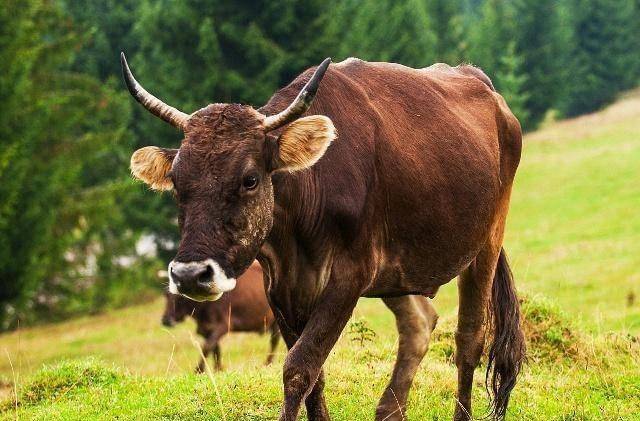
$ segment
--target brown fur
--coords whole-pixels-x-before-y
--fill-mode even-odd
[[[220,370],[222,366],[219,343],[223,336],[230,332],[254,332],[262,334],[268,331],[271,335],[270,343],[271,347],[265,364],[271,363],[280,336],[273,314],[270,309],[265,295],[262,280],[263,274],[259,265],[256,261],[238,280],[236,288],[217,301],[195,302],[185,297],[171,294],[166,294],[166,304],[162,322],[165,326],[172,326],[177,322],[182,322],[187,315],[191,317],[197,322],[197,333],[205,339],[202,345],[202,353],[204,358],[213,352],[215,368]],[[195,371],[203,372],[205,367],[205,360],[201,359]]]
[[[329,117],[340,135],[315,165],[297,172],[276,171],[282,167],[281,149],[288,127],[265,133],[260,115],[273,115],[288,107],[312,74],[311,68],[278,93],[257,113],[251,107],[234,104],[213,104],[193,114],[185,130],[185,138],[171,171],[180,210],[181,240],[176,260],[186,262],[214,258],[229,276],[241,275],[256,255],[264,269],[267,295],[289,350],[283,372],[285,394],[280,420],[296,419],[304,400],[309,419],[329,419],[323,395],[324,377],[321,367],[348,320],[360,296],[383,297],[396,316],[401,337],[397,363],[388,388],[378,406],[377,419],[402,419],[410,384],[428,342],[427,329],[435,324],[435,313],[429,306],[398,298],[410,295],[435,296],[439,287],[459,275],[460,307],[457,335],[458,397],[455,419],[466,419],[471,412],[471,389],[484,342],[486,311],[495,287],[501,296],[514,296],[513,284],[494,277],[499,261],[510,194],[521,151],[520,125],[484,73],[475,68],[440,65],[422,70],[391,63],[370,63],[354,59],[329,67],[308,114]],[[516,300],[503,303],[493,303],[493,315],[503,321],[494,325],[496,338],[494,360],[496,375],[494,414],[502,416],[523,355]],[[247,192],[241,182],[248,173],[260,177],[259,187]],[[310,162],[303,154],[299,162]]]

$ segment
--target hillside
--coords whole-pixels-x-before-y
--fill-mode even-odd
[[[510,255],[518,287],[523,297],[530,357],[510,405],[510,419],[635,419],[640,410],[640,223],[640,92],[634,92],[601,112],[552,124],[525,137],[523,156],[513,195],[505,248]],[[4,418],[36,419],[155,418],[178,419],[276,419],[280,402],[283,347],[274,365],[263,368],[269,338],[242,334],[230,335],[221,344],[226,371],[209,376],[190,374],[198,356],[191,322],[169,331],[161,326],[162,299],[153,303],[52,325],[23,329],[0,336],[0,372],[4,401],[0,414]],[[350,326],[365,326],[375,332],[375,338],[360,345],[357,329],[346,330],[327,364],[327,397],[333,420],[372,419],[376,402],[392,369],[397,339],[392,316],[378,300],[361,300]],[[415,382],[409,405],[409,419],[450,419],[454,403],[455,375],[452,353],[456,300],[455,281],[444,287],[434,301],[442,317],[433,342]],[[482,369],[478,370],[474,391],[476,415],[481,415],[486,408]]]

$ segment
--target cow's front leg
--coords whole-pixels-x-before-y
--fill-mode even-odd
[[[228,330],[226,325],[219,325],[218,327],[209,333],[205,341],[202,345],[202,352],[201,357],[195,371],[197,373],[204,373],[206,369],[206,359],[209,354],[213,353],[215,371],[221,371],[223,368],[221,362],[219,343],[220,338],[226,334]]]
[[[330,419],[324,395],[324,387],[325,383],[324,376],[324,370],[321,369],[317,379],[311,391],[305,400],[305,405],[307,412],[307,418],[311,421],[328,421]]]
[[[312,390],[306,398],[305,400],[305,404],[307,411],[307,418],[311,421],[322,421],[329,420],[329,416],[324,397],[324,375],[322,369]],[[282,336],[286,344],[288,350],[294,346],[300,335],[292,330],[287,323],[282,312],[279,308],[276,312],[276,320],[280,330],[276,329]]]
[[[301,335],[289,351],[285,361],[283,373],[284,391],[284,402],[280,416],[280,421],[289,421],[296,420],[300,409],[301,402],[309,396],[321,376],[322,366],[340,334],[350,317],[359,297],[359,292],[344,289],[345,283],[329,282]],[[322,386],[313,391],[316,395],[309,400],[310,419],[329,419],[322,397]],[[320,403],[319,407],[313,404]]]

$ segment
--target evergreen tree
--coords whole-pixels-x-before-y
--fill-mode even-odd
[[[454,66],[461,63],[466,47],[465,21],[463,17],[463,6],[461,0],[426,0],[429,19],[436,38],[435,47],[435,61],[443,62]]]
[[[471,25],[468,57],[472,63],[482,68],[493,81],[496,88],[504,97],[512,111],[521,122],[526,122],[530,119],[527,107],[528,95],[525,90],[527,75],[523,65],[523,59],[517,54],[514,38],[514,34],[517,29],[514,23],[514,9],[507,0],[486,0],[480,7],[478,18]]]
[[[389,0],[361,2],[361,1],[344,1],[335,9],[330,20],[331,25],[326,36],[337,39],[337,59],[343,59],[352,56],[371,61],[385,61],[396,62],[415,67],[424,67],[430,65],[434,61],[435,37],[430,29],[431,25],[425,7],[420,1],[414,0],[399,2]]]
[[[513,32],[516,45],[516,54],[523,59],[523,68],[527,75],[527,79],[524,84],[524,91],[528,93],[526,104],[530,117],[522,122],[525,128],[530,129],[536,126],[542,119],[547,111],[558,104],[563,97],[567,78],[567,47],[569,34],[565,31],[568,27],[564,21],[564,15],[560,3],[556,0],[514,0],[514,14],[517,24],[517,30]]]
[[[513,9],[507,0],[487,0],[481,5],[479,16],[471,25],[469,33],[469,44],[467,57],[470,62],[480,67],[493,79],[499,72],[505,72],[501,58],[513,44],[515,28],[514,24]]]
[[[131,36],[131,31],[137,16],[137,7],[139,2],[135,0],[102,0],[98,2],[89,2],[82,0],[59,0],[64,14],[72,19],[75,27],[82,32],[84,39],[82,47],[74,56],[73,70],[92,75],[100,80],[112,83],[117,83],[117,88],[121,88],[120,65],[118,58],[120,51],[124,49],[130,54],[135,53],[136,42]]]
[[[321,12],[326,8],[326,2],[314,1],[262,2],[235,2],[198,0],[186,3],[165,1],[145,1],[139,8],[139,18],[134,29],[133,38],[139,43],[140,53],[132,62],[137,74],[164,99],[187,110],[194,110],[210,102],[240,102],[262,105],[279,87],[305,68],[318,63],[328,55],[322,36],[326,17]]]
[[[506,50],[500,59],[500,69],[496,74],[494,80],[496,88],[500,94],[502,94],[514,115],[521,121],[527,121],[529,116],[528,110],[526,108],[526,102],[529,96],[524,90],[527,78],[526,74],[522,71],[522,60],[515,52],[515,43],[511,42],[507,46]]]
[[[575,12],[574,19],[574,33],[572,51],[570,89],[564,108],[567,115],[572,116],[593,111],[611,102],[620,91],[635,84],[634,64],[639,58],[630,52],[640,35],[634,31],[634,6],[631,0],[574,0],[572,8]]]
[[[125,180],[126,170],[118,159],[110,159],[124,147],[121,142],[129,114],[129,105],[97,80],[70,70],[74,52],[80,48],[83,36],[75,32],[71,20],[65,19],[56,4],[41,0],[6,2],[0,12],[0,58],[4,67],[0,77],[1,110],[0,115],[0,201],[0,321],[4,328],[14,326],[18,320],[29,321],[46,314],[49,318],[72,309],[71,302],[82,303],[83,290],[90,296],[95,290],[96,272],[92,269],[90,260],[105,255],[99,250],[87,252],[95,244],[101,244],[103,251],[107,245],[102,240],[118,219],[118,206],[113,206],[123,188],[116,180]],[[112,235],[116,240],[108,251],[113,254],[132,246],[122,231]],[[94,306],[90,302],[82,304],[83,312]]]
[[[632,0],[633,6],[631,33],[636,35],[632,39],[630,47],[627,53],[631,60],[629,83],[629,87],[634,87],[640,85],[640,36],[637,35],[640,34],[640,0]]]
[[[127,133],[122,135],[130,141],[125,153],[118,154],[119,164],[114,162],[115,154],[111,154],[108,159],[102,159],[94,168],[92,178],[103,176],[109,177],[108,168],[127,168],[129,155],[137,146],[149,141],[148,133],[144,129],[144,123],[150,123],[149,115],[134,104],[123,83],[119,57],[121,51],[125,51],[129,57],[134,56],[141,44],[133,32],[134,23],[139,21],[139,2],[134,0],[109,0],[98,2],[89,2],[74,0],[63,0],[62,4],[65,14],[69,16],[77,27],[82,29],[84,36],[83,48],[74,55],[73,70],[87,74],[102,81],[114,90],[115,94],[128,104],[139,118],[131,119]],[[156,241],[160,259],[164,262],[172,257],[177,240],[178,231],[175,222],[175,206],[170,195],[150,194],[144,186],[131,182],[127,187],[125,197],[121,198],[118,208],[122,213],[121,226],[136,234],[152,234]],[[104,275],[116,267],[112,265],[102,264],[99,268]]]

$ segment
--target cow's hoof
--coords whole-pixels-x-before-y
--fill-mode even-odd
[[[382,407],[379,406],[376,410],[375,420],[378,421],[382,420],[387,421],[405,421],[406,418],[401,408],[400,409],[396,404],[391,407],[386,406]]]

